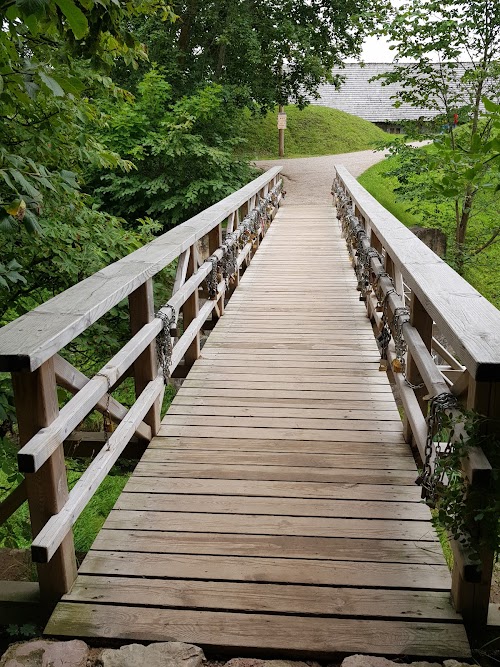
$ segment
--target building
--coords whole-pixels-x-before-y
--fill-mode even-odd
[[[388,71],[392,68],[392,64],[385,64],[379,63],[373,64],[347,63],[344,68],[334,68],[333,74],[342,76],[345,81],[338,90],[333,85],[325,84],[319,87],[319,99],[310,99],[310,103],[337,109],[358,116],[375,124],[385,130],[392,133],[401,133],[401,121],[411,121],[428,120],[438,115],[438,111],[424,108],[417,108],[404,103],[397,108],[393,107],[394,102],[392,98],[399,88],[399,84],[382,85],[382,80],[370,81],[373,77]]]

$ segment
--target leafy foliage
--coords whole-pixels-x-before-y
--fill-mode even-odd
[[[237,0],[187,0],[173,3],[173,9],[180,19],[174,24],[160,25],[154,17],[136,27],[137,33],[147,45],[151,60],[163,66],[177,96],[194,93],[202,84],[215,82],[233,91],[235,102],[241,107],[245,106],[272,109],[277,104],[295,103],[301,106],[306,103],[309,95],[315,95],[319,84],[326,81],[339,81],[330,74],[334,65],[341,65],[346,56],[359,55],[364,35],[386,8],[386,0],[347,0],[340,2],[329,0],[316,0],[312,3],[301,0],[252,0],[248,2]],[[122,83],[130,80],[125,74]]]
[[[491,549],[495,553],[500,553],[500,442],[490,435],[485,434],[485,420],[472,412],[463,412],[460,419],[465,426],[467,439],[460,438],[446,454],[437,460],[437,474],[447,478],[447,484],[440,485],[434,520],[452,536],[471,552],[473,558],[480,562],[480,553],[483,548]],[[492,478],[488,487],[475,487],[470,485],[463,468],[463,461],[473,447],[481,447],[492,467]],[[446,428],[453,431],[455,424],[451,422],[445,424]]]
[[[435,152],[421,153],[417,167],[419,175],[426,170],[437,177],[427,179],[428,188],[420,195],[426,198],[445,197],[454,203],[454,261],[456,269],[462,274],[471,254],[482,251],[498,240],[500,230],[497,226],[483,244],[476,244],[472,252],[469,246],[469,225],[478,194],[486,188],[495,187],[490,153],[493,143],[498,142],[498,129],[484,111],[483,97],[498,102],[500,73],[500,6],[490,0],[410,0],[393,12],[384,24],[385,32],[394,44],[397,60],[410,59],[409,63],[397,64],[391,72],[380,75],[385,84],[398,83],[399,88],[394,97],[396,106],[403,101],[417,107],[429,108],[440,112],[446,136],[440,137],[435,143]],[[462,126],[458,132],[454,129],[457,117]]]
[[[130,227],[137,219],[149,216],[161,222],[164,229],[174,225],[231,193],[251,179],[252,171],[245,163],[234,158],[233,149],[236,142],[232,137],[235,126],[235,118],[240,114],[229,102],[223,88],[217,84],[211,84],[199,89],[196,93],[177,99],[173,95],[172,88],[158,68],[147,73],[139,84],[136,98],[133,102],[123,101],[110,107],[105,132],[105,141],[113,150],[134,163],[135,169],[127,173],[117,169],[105,171],[91,181],[90,186],[100,197],[107,210],[127,217]]]
[[[407,226],[439,227],[446,235],[448,249],[453,248],[454,232],[454,202],[441,196],[427,197],[428,181],[437,179],[439,175],[425,170],[419,175],[412,164],[409,168],[403,160],[403,156],[399,153],[375,165],[362,174],[359,178],[360,183],[388,210]],[[493,303],[496,307],[500,307],[500,276],[498,269],[500,258],[500,244],[494,243],[479,253],[470,255],[464,269],[464,276],[479,292]],[[469,239],[471,244],[487,241],[489,231],[494,229],[498,222],[499,193],[492,188],[485,188],[478,196],[469,226]],[[418,153],[424,149],[410,150],[408,160],[420,160]],[[453,265],[454,256],[451,250],[445,259]],[[434,150],[431,146],[424,150]],[[421,193],[427,193],[424,198]]]

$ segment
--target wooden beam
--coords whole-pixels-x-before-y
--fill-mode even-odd
[[[184,333],[192,322],[195,321],[199,313],[199,297],[198,292],[196,289],[185,302],[183,306],[183,317]],[[188,368],[193,365],[200,355],[200,335],[199,328],[185,353],[185,363]],[[194,276],[198,270],[197,252],[195,246],[192,246],[189,258],[187,273],[188,277]]]
[[[24,472],[35,472],[61,447],[63,442],[108,391],[110,386],[116,381],[150,343],[154,340],[161,329],[162,323],[160,319],[156,319],[146,325],[84,386],[82,390],[65,405],[50,424],[45,424],[46,428],[38,429],[18,454],[18,462],[20,470]],[[15,374],[20,378],[26,374]]]
[[[433,321],[416,295],[412,292],[410,304],[410,323],[418,332],[422,341],[429,352],[429,357],[432,344],[433,326]],[[410,350],[407,354],[406,369],[407,377],[410,383],[417,386],[423,382],[422,376],[419,370],[417,362]],[[424,397],[429,393],[425,385],[419,389],[415,389],[415,395],[423,415],[427,416],[428,402]],[[412,436],[412,431],[411,426],[406,416],[403,422],[403,429],[404,437],[406,442],[411,442]]]
[[[172,295],[176,293],[185,282],[188,265],[189,261],[190,249],[188,249],[181,254],[178,259],[178,263],[177,268],[174,284],[172,291]]]
[[[48,428],[57,419],[59,414],[56,381],[53,360],[49,360],[32,373],[13,373],[13,385],[20,440],[21,445],[31,440],[41,429]],[[46,523],[62,509],[68,498],[68,488],[62,439],[44,459],[44,463],[35,473],[27,474],[25,479],[30,515],[32,533],[34,538],[43,530]],[[73,536],[70,531],[59,544],[51,563],[38,566],[38,575],[41,599],[45,602],[55,602],[70,589],[76,577],[77,571],[73,540]]]
[[[146,281],[164,268],[234,212],[282,170],[280,166],[274,167],[234,193],[132,253],[105,268],[2,328],[0,332],[0,371],[34,370],[59,351],[107,312]]]
[[[149,279],[129,296],[129,304],[130,324],[132,336],[136,334],[146,325],[151,323],[155,318],[153,286],[153,280]],[[156,349],[156,340],[153,340],[137,358],[133,365],[136,398],[138,398],[148,384],[158,376],[158,361]],[[146,415],[144,421],[150,427],[153,438],[158,432],[161,420],[161,405],[157,400]]]
[[[9,495],[0,502],[0,526],[7,521],[12,515],[27,499],[27,489],[25,479],[10,492]]]
[[[404,272],[406,284],[425,307],[428,313],[474,379],[481,381],[500,381],[500,312],[495,307],[420,240],[360,185],[344,166],[336,165],[335,169],[342,186],[366,217],[398,270]]]
[[[55,369],[57,384],[65,389],[75,395],[89,382],[89,378],[77,369],[65,359],[59,355],[55,355],[54,360]],[[129,410],[110,395],[107,392],[102,399],[96,404],[95,409],[102,413],[107,412],[112,421],[118,424],[126,415]],[[136,435],[140,438],[146,441],[151,440],[151,427],[143,422],[138,426]]]
[[[163,397],[164,387],[163,377],[158,377],[148,384],[132,407],[127,416],[120,424],[110,437],[105,448],[101,450],[75,485],[57,515],[51,517],[34,539],[32,545],[32,559],[38,563],[49,563],[54,557],[61,545],[66,539],[77,519],[118,458],[135,431],[138,422],[142,420],[156,400]]]
[[[94,459],[95,457],[108,442],[110,434],[106,432],[90,432],[74,431],[64,442],[64,449],[66,458],[87,458]],[[133,437],[121,454],[120,458],[134,460],[139,460],[144,453],[149,443],[147,441]]]
[[[40,590],[37,582],[14,581],[2,581],[0,588],[0,625],[8,625],[13,624],[22,625],[26,623],[33,623],[38,624],[46,622],[47,619],[40,601]]]

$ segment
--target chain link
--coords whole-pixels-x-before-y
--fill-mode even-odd
[[[170,304],[164,304],[156,314],[157,318],[161,319],[163,326],[156,339],[158,360],[161,368],[165,384],[167,384],[170,377],[170,366],[172,358],[173,346],[171,330],[176,324],[177,316],[175,309]]]
[[[444,481],[444,471],[439,464],[441,459],[445,458],[451,452],[453,431],[449,429],[446,447],[442,451],[439,446],[439,442],[443,436],[443,420],[446,410],[457,410],[458,403],[457,398],[448,392],[444,392],[431,398],[429,402],[429,409],[426,421],[427,425],[427,434],[424,452],[425,456],[422,472],[415,482],[422,487],[422,496],[431,507],[435,506],[439,491]],[[437,447],[433,440],[436,436],[438,440]],[[431,460],[435,451],[434,463]]]

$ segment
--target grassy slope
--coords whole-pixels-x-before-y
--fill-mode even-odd
[[[371,123],[352,115],[333,109],[311,105],[301,111],[295,106],[285,106],[287,117],[287,129],[285,133],[285,157],[315,156],[351,152],[368,149],[378,142],[387,140],[387,134]],[[251,159],[278,158],[277,111],[264,116],[253,117],[246,111],[239,133],[247,142],[239,149],[242,155]]]
[[[420,225],[426,227],[433,227],[433,206],[424,202],[419,203],[420,213],[416,215],[408,211],[404,201],[396,201],[394,190],[398,181],[394,178],[386,178],[382,175],[391,167],[391,160],[396,158],[390,158],[373,166],[360,176],[359,181],[380,203],[407,226]],[[481,253],[467,269],[464,277],[482,294],[498,308],[500,308],[500,274],[498,267],[500,263],[500,245],[492,246],[490,250]],[[451,221],[453,218],[453,211],[450,207],[449,216]],[[473,225],[470,232],[473,233]],[[480,217],[477,224],[480,224]]]

